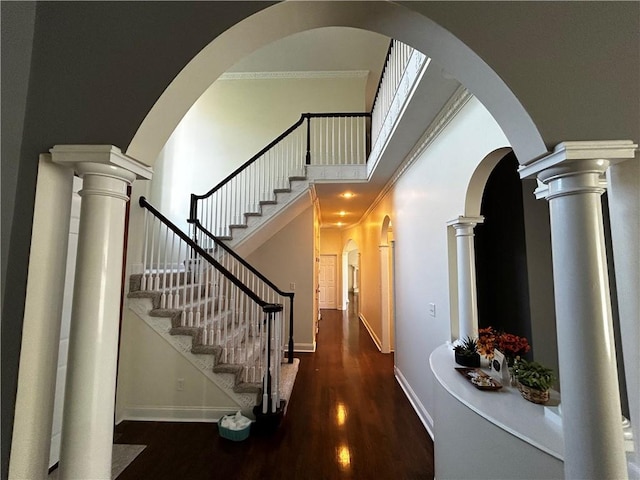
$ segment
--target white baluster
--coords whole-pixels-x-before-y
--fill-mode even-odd
[[[149,264],[149,273],[148,290],[153,290],[154,286],[153,263],[154,256],[155,250],[155,226],[156,218],[151,216],[150,228],[151,244]]]
[[[174,301],[174,293],[173,289],[174,285],[174,278],[175,272],[173,267],[174,257],[174,252],[175,240],[176,236],[175,233],[172,233],[171,240],[170,259],[171,265],[169,279],[169,293],[167,301],[167,308],[173,308]]]
[[[181,282],[180,287],[182,287],[177,290],[182,290],[182,293],[180,297],[176,299],[176,307],[182,305],[181,322],[182,327],[186,326],[187,322],[186,313],[187,285],[187,276],[186,263],[182,272],[180,272],[179,278]],[[187,256],[188,254],[188,246],[181,239],[178,245],[178,262],[183,262],[182,257],[182,245],[185,244],[185,251],[184,255]]]
[[[161,287],[160,285],[161,273],[161,268],[162,262],[161,264],[162,253],[161,242],[163,225],[158,219],[157,244],[157,254],[155,262],[156,268],[155,267],[154,289],[156,291],[160,291]]]
[[[147,271],[148,267],[147,260],[147,253],[149,241],[149,216],[148,211],[145,207],[144,212],[144,242],[143,261],[141,283],[140,291],[147,291]]]
[[[167,302],[167,260],[168,250],[167,246],[169,237],[169,229],[165,227],[165,233],[164,254],[164,262],[162,276],[162,285],[161,304],[161,308],[166,308]]]

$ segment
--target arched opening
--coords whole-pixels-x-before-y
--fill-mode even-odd
[[[558,355],[557,350],[549,217],[548,203],[536,200],[532,193],[536,185],[534,180],[520,180],[517,171],[518,163],[514,153],[507,153],[496,164],[487,179],[482,196],[480,213],[484,218],[483,224],[476,227],[475,241],[479,327],[491,326],[528,338],[532,346],[530,356],[558,371]]]
[[[220,35],[191,60],[163,93],[140,126],[127,150],[127,154],[152,166],[160,151],[182,117],[211,84],[216,79],[240,59],[262,46],[289,35],[311,29],[329,26],[344,26],[373,31],[401,41],[428,55],[445,71],[460,82],[482,102],[501,126],[521,159],[535,158],[547,151],[540,134],[528,114],[508,87],[494,71],[466,45],[433,21],[402,6],[385,2],[282,2],[259,12],[235,25]]]
[[[509,154],[500,160],[489,176],[484,190],[480,212],[485,218],[484,223],[476,227],[475,241],[479,328],[490,326],[531,339],[531,323],[529,289],[527,270],[525,230],[522,184],[516,172],[517,162],[514,154]]]

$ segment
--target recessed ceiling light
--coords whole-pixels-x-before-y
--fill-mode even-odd
[[[347,199],[353,198],[355,195],[354,193],[350,192],[345,192],[340,195],[344,198]]]
[[[338,222],[335,224],[339,227],[343,226],[345,224],[342,222]]]
[[[342,217],[346,216],[347,214],[348,213],[344,211],[340,211],[339,213],[338,211],[338,215]]]

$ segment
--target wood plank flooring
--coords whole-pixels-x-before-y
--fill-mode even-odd
[[[297,355],[301,363],[287,415],[276,433],[269,435],[252,433],[247,441],[235,443],[218,437],[217,424],[148,422],[122,422],[116,429],[117,443],[143,444],[148,446],[120,476],[118,480],[209,479],[247,480],[256,479],[433,479],[433,443],[393,376],[393,356],[380,354],[367,332],[355,315],[333,310],[324,310],[320,324],[317,353]]]

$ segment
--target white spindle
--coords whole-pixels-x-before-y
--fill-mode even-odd
[[[151,247],[150,252],[149,267],[149,271],[148,290],[155,290],[154,279],[154,275],[153,262],[155,250],[155,239],[156,241],[155,228],[156,218],[152,216],[150,226]]]
[[[165,240],[163,248],[164,248],[164,262],[162,270],[162,283],[161,304],[161,308],[167,308],[167,265],[169,249],[167,248],[169,237],[169,229],[165,227]]]
[[[149,241],[149,223],[150,219],[146,208],[144,211],[144,240],[143,261],[141,283],[141,291],[147,291],[147,271],[148,267],[147,260],[147,253]]]
[[[171,309],[174,305],[174,289],[173,291],[174,283],[174,276],[176,273],[173,267],[174,257],[174,252],[175,240],[176,236],[173,232],[171,236],[171,241],[170,258],[171,266],[169,278],[169,292],[167,304],[167,308]]]

